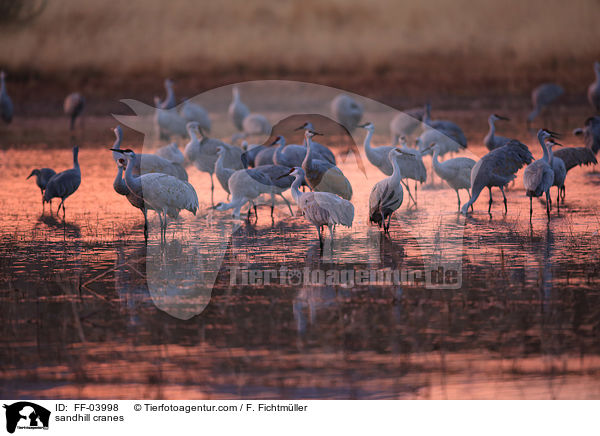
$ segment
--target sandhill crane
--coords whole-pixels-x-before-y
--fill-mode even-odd
[[[76,120],[82,113],[85,107],[85,99],[79,92],[75,92],[66,96],[63,106],[64,112],[70,119],[70,130],[74,130]]]
[[[399,144],[399,139],[403,137],[410,137],[415,134],[420,130],[425,110],[422,106],[418,108],[413,108],[399,113],[391,120],[390,125],[392,144],[394,146]]]
[[[171,144],[160,147],[153,153],[162,158],[179,165],[183,165],[185,161],[185,158],[182,152],[180,151],[176,142],[169,143]]]
[[[159,138],[169,138],[175,135],[184,138],[187,136],[186,126],[187,122],[184,118],[177,113],[176,109],[164,109],[156,108],[154,111],[154,116],[153,118],[155,130]],[[154,104],[158,104],[156,100]]]
[[[205,132],[210,133],[211,127],[211,121],[208,112],[201,105],[194,103],[190,101],[185,101],[182,105],[179,114],[185,121],[190,122],[197,122],[199,127]]]
[[[390,176],[393,171],[393,166],[388,157],[389,153],[396,147],[392,146],[384,146],[372,147],[371,142],[375,127],[371,122],[367,122],[367,123],[357,126],[366,130],[368,130],[363,143],[366,156],[370,163],[376,167],[386,175]]]
[[[304,181],[305,173],[302,168],[296,167],[290,170],[289,174],[295,178],[291,188],[292,196],[303,215],[317,228],[321,251],[323,248],[323,241],[321,230],[323,226],[328,226],[330,232],[332,243],[333,241],[335,226],[340,225],[351,227],[354,217],[354,207],[351,202],[344,199],[335,194],[328,192],[308,192],[304,193],[300,192],[299,187]]]
[[[589,86],[587,96],[591,106],[596,112],[600,112],[600,62],[596,61],[594,64],[595,81]]]
[[[427,178],[427,171],[423,161],[423,157],[430,152],[431,147],[421,150],[413,149],[408,147],[405,136],[400,138],[401,145],[400,149],[405,153],[413,155],[416,158],[413,160],[401,159],[399,163],[402,175],[402,181],[409,195],[409,199],[416,205],[417,201],[418,183],[424,183]],[[415,194],[413,198],[410,188],[406,179],[410,179],[415,181]]]
[[[331,101],[331,112],[333,113],[335,120],[344,126],[349,132],[353,132],[363,116],[363,109],[361,105],[348,95],[344,94],[339,94]]]
[[[273,164],[275,159],[275,154],[278,147],[266,147],[258,152],[254,160],[254,167],[265,165]]]
[[[161,239],[166,238],[167,220],[167,214],[175,218],[178,217],[180,211],[184,209],[189,211],[195,215],[199,205],[198,198],[195,190],[192,185],[175,177],[166,174],[158,173],[149,173],[139,176],[135,176],[133,172],[133,165],[136,161],[136,156],[133,150],[127,149],[123,150],[117,149],[111,149],[113,151],[122,154],[127,160],[127,165],[125,173],[125,181],[127,186],[132,193],[144,200],[146,208],[154,210],[158,213],[161,226]]]
[[[244,119],[250,114],[250,111],[246,105],[241,101],[240,96],[239,89],[236,85],[232,89],[232,93],[233,99],[228,109],[228,113],[232,120],[235,127],[240,131],[244,131],[243,123]]]
[[[544,129],[539,129],[537,136],[543,150],[543,158],[536,160],[525,169],[523,176],[523,181],[527,196],[530,196],[530,221],[531,223],[533,213],[532,202],[533,197],[540,197],[545,194],[545,198],[548,219],[550,219],[550,188],[553,184],[554,180],[554,172],[551,166],[550,155],[544,140],[551,138],[552,133]]]
[[[203,172],[209,173],[211,180],[211,202],[213,197],[214,187],[213,175],[215,170],[215,164],[217,160],[217,149],[220,145],[224,149],[223,166],[227,168],[238,169],[244,168],[241,157],[242,150],[217,139],[206,137],[195,122],[191,122],[187,124],[188,133],[191,139],[189,143],[185,146],[184,154],[188,160],[194,164],[197,169]]]
[[[257,170],[268,176],[271,180],[272,189],[271,192],[271,217],[273,218],[275,200],[273,196],[279,195],[288,207],[291,215],[294,215],[289,202],[283,195],[283,192],[289,189],[294,180],[289,172],[290,168],[278,165],[271,164],[269,165],[262,165],[255,168]]]
[[[32,170],[30,174],[27,178],[28,179],[35,175],[36,179],[36,184],[40,189],[42,197],[43,212],[44,214],[44,209],[45,203],[43,197],[46,186],[48,182],[56,173],[53,169],[47,168],[40,168]],[[52,207],[50,203],[50,208]]]
[[[318,159],[324,160],[336,166],[336,159],[334,154],[329,148],[324,145],[317,142],[313,141],[312,146],[313,151]],[[306,130],[316,131],[316,130],[311,122],[306,122],[299,128],[295,130],[305,129]],[[303,146],[306,147],[306,138],[303,141]]]
[[[438,161],[439,153],[439,148],[436,144],[434,147],[433,162],[433,169],[439,177],[446,181],[451,188],[455,190],[458,202],[458,210],[460,211],[461,202],[459,192],[460,189],[466,189],[470,197],[471,179],[471,172],[476,163],[473,159],[462,157],[453,158],[442,162]]]
[[[271,179],[268,175],[257,169],[240,169],[231,174],[228,181],[229,192],[231,193],[231,201],[227,203],[220,202],[215,205],[214,209],[221,211],[233,209],[233,218],[239,218],[241,209],[246,203],[254,204],[254,200],[263,194],[271,194],[273,191],[273,184]],[[250,217],[250,209],[247,216]]]
[[[117,174],[113,183],[114,190],[120,195],[125,196],[131,205],[141,210],[144,217],[144,236],[147,241],[148,235],[148,226],[146,205],[142,196],[138,196],[129,189],[123,177],[123,169],[126,164],[126,161],[123,157],[118,159],[117,164]]]
[[[215,167],[214,174],[216,175],[217,179],[222,187],[227,193],[229,198],[230,193],[229,186],[228,187],[229,178],[234,174],[236,170],[228,168],[223,165],[223,161],[225,157],[225,148],[222,146],[217,146],[217,159],[215,163]]]
[[[250,113],[243,119],[242,126],[244,133],[248,135],[265,135],[270,136],[272,127],[270,123],[264,115],[254,113]]]
[[[506,117],[495,114],[493,114],[488,117],[489,130],[484,139],[484,145],[490,150],[506,145],[511,139],[506,137],[495,135],[495,121],[502,120],[509,121],[510,119]]]
[[[533,108],[527,118],[527,125],[529,126],[533,121],[542,111],[545,108],[554,102],[564,94],[564,90],[561,86],[554,83],[544,83],[535,88],[532,92],[531,97]]]
[[[319,134],[310,130],[305,130],[305,140],[307,145],[307,149],[305,157],[302,163],[302,167],[305,173],[305,179],[307,183],[313,191],[328,192],[336,194],[346,200],[352,199],[352,188],[349,181],[338,167],[326,161],[316,158],[312,148],[312,137]]]
[[[307,152],[307,148],[303,146],[295,144],[286,145],[286,142],[284,137],[280,135],[276,137],[271,146],[275,151],[273,157],[273,163],[291,168],[301,166]]]
[[[173,176],[179,178],[180,180],[187,181],[188,177],[186,170],[180,164],[170,161],[155,154],[142,153],[140,154],[135,154],[132,171],[136,175],[148,173],[161,173]],[[119,124],[113,129],[116,139],[111,149],[116,150],[120,150],[123,136],[122,128]],[[122,156],[120,152],[116,151],[113,154],[113,159],[117,162]]]
[[[438,145],[440,157],[448,153],[458,152],[461,148],[461,144],[459,143],[453,138],[447,135],[444,131],[428,128],[417,138],[416,143],[418,150],[425,154],[431,151],[434,144]]]
[[[600,149],[600,116],[594,116],[588,118],[585,122],[584,127],[582,128],[575,129],[573,133],[577,136],[583,135],[583,141],[586,147],[592,151],[595,156]]]
[[[431,109],[430,103],[425,104],[423,119],[423,124],[429,127],[425,130],[435,130],[443,133],[457,143],[458,143],[461,148],[467,148],[467,140],[465,135],[461,128],[454,122],[447,120],[433,120],[430,113]],[[439,152],[443,155],[443,146]]]
[[[160,98],[156,96],[154,97],[155,105],[158,109],[168,110],[174,108],[176,105],[176,99],[173,88],[173,83],[171,79],[167,78],[164,82],[165,92],[166,90],[166,95],[164,100],[160,100]]]
[[[63,211],[63,220],[65,217],[66,213],[64,205],[64,201],[77,190],[81,182],[81,173],[78,158],[78,153],[79,149],[77,145],[72,149],[73,157],[73,168],[63,171],[52,176],[46,185],[44,192],[43,201],[45,202],[49,202],[54,198],[61,198],[61,202],[57,210],[57,217],[62,205]]]
[[[489,191],[489,202],[488,213],[491,213],[491,207],[493,202],[491,188],[499,186],[504,198],[505,214],[507,211],[507,202],[503,187],[516,178],[516,172],[526,164],[532,163],[533,157],[526,145],[516,140],[511,140],[508,144],[491,151],[480,159],[473,167],[471,174],[471,197],[468,202],[463,205],[460,212],[466,216],[469,207],[473,205],[479,196],[482,190],[487,187]]]
[[[572,147],[560,149],[554,152],[554,157],[560,159],[564,162],[567,173],[576,166],[584,165],[597,164],[597,160],[592,150],[586,147]],[[560,195],[563,202],[566,194],[566,189],[564,183],[560,191]]]
[[[12,121],[13,115],[13,105],[12,101],[7,92],[6,88],[5,77],[5,71],[0,71],[0,116],[4,122],[8,124]]]
[[[564,189],[564,185],[567,173],[566,166],[564,162],[560,158],[555,156],[553,152],[553,146],[562,146],[562,144],[556,143],[553,138],[549,138],[546,143],[548,149],[549,155],[549,161],[554,173],[553,186],[557,186],[557,204],[558,212],[560,212],[560,194],[562,189]]]
[[[392,214],[400,207],[403,201],[403,189],[401,183],[402,177],[401,168],[399,164],[399,160],[415,160],[415,155],[404,153],[400,148],[394,148],[389,152],[388,157],[393,169],[392,175],[376,183],[372,189],[369,198],[369,222],[377,224],[380,229],[383,228],[384,233],[389,233],[389,228]]]

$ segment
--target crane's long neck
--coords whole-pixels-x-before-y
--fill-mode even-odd
[[[429,124],[430,120],[431,122],[431,118],[430,111],[431,107],[429,103],[428,102],[425,106],[422,122],[425,124]]]
[[[543,160],[547,161],[545,162],[550,162],[550,156],[548,152],[548,149],[542,136],[540,135],[542,134],[538,134],[538,139],[542,147],[543,151]]]
[[[194,126],[188,126],[190,127],[186,127],[187,132],[192,141],[197,142],[198,140],[198,136]]]
[[[311,165],[312,161],[312,139],[309,135],[305,135],[307,151],[305,157],[303,161],[302,166],[307,168]]]
[[[128,191],[125,181],[123,179],[123,167],[119,165],[118,168],[117,174],[113,183],[113,186],[116,192],[123,195]]]
[[[3,73],[1,76],[0,74],[0,94],[4,94],[6,93],[5,78]]]
[[[373,150],[371,146],[371,142],[373,134],[373,130],[368,130],[364,140],[364,148],[365,152],[368,157],[372,154]]]
[[[492,139],[494,137],[495,133],[495,125],[494,120],[491,116],[488,120],[489,128],[489,135]]]
[[[115,132],[116,138],[112,148],[116,149],[120,149],[121,148],[122,136],[120,129],[115,129]]]
[[[291,186],[291,190],[292,196],[297,205],[299,202],[300,197],[302,194],[299,189],[303,181],[303,176],[299,174],[297,174],[294,181]]]
[[[73,151],[73,168],[79,171],[80,171],[80,166],[78,160],[78,151],[77,149]]]
[[[172,105],[173,107],[175,102],[175,97],[172,85],[171,84],[167,82],[165,85],[166,91],[166,96],[164,102],[165,105],[167,106],[166,109],[170,109]]]
[[[278,160],[281,160],[283,156],[283,150],[286,144],[284,139],[282,137],[279,141],[279,145],[276,150],[276,156]]]
[[[549,158],[549,162],[550,166],[552,166],[554,157],[552,145],[548,145],[550,146],[547,146]]]
[[[398,160],[398,157],[394,157],[390,160],[393,166],[393,172],[391,176],[391,179],[394,184],[399,184],[402,178],[401,172]]]
[[[135,158],[130,156],[128,159],[127,165],[125,173],[125,178],[126,184],[130,191],[137,193],[141,193],[142,187],[141,176],[135,177],[133,174],[133,170]]]
[[[435,168],[439,168],[440,164],[439,159],[439,149],[437,146],[434,150],[432,161],[434,169]]]

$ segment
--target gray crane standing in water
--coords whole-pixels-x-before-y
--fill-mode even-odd
[[[149,153],[141,153],[139,154],[135,154],[135,160],[132,168],[134,175],[139,175],[145,173],[161,173],[171,175],[184,181],[188,181],[188,175],[183,166],[175,162],[170,161],[158,155]],[[122,128],[119,124],[113,129],[116,138],[111,149],[114,150],[120,150],[123,136]],[[121,153],[113,150],[113,158],[116,162],[123,157]]]
[[[461,202],[459,192],[460,189],[465,189],[470,194],[471,180],[471,172],[476,163],[474,160],[466,157],[460,157],[454,158],[441,162],[438,160],[439,154],[439,147],[434,144],[433,165],[434,170],[438,176],[448,183],[451,188],[455,190],[458,202],[458,210],[460,211]]]
[[[41,168],[32,170],[30,174],[27,178],[28,179],[35,175],[36,179],[36,184],[40,189],[42,197],[43,213],[44,213],[45,202],[44,201],[44,192],[49,181],[56,173],[53,169],[49,168]],[[52,206],[50,202],[50,209]]]
[[[553,186],[557,186],[557,206],[559,214],[560,212],[560,194],[562,189],[564,189],[564,185],[567,173],[566,166],[563,160],[558,157],[554,155],[553,148],[555,146],[562,146],[562,144],[555,142],[553,138],[548,138],[546,141],[546,145],[548,149],[550,162],[550,166],[552,167],[554,173]],[[552,202],[550,197],[550,206],[552,206]]]
[[[113,183],[114,190],[120,195],[125,196],[131,205],[141,210],[144,217],[144,236],[147,241],[148,238],[148,225],[146,205],[142,196],[138,196],[129,189],[123,177],[123,169],[127,163],[124,157],[117,159],[117,174]]]
[[[48,182],[44,191],[43,200],[45,202],[49,202],[54,198],[61,198],[61,201],[57,210],[57,217],[62,205],[63,211],[63,220],[65,217],[66,213],[64,205],[65,200],[77,190],[81,182],[81,172],[78,160],[78,153],[79,149],[77,145],[72,149],[73,157],[73,168],[63,171],[52,176]]]
[[[533,157],[526,145],[516,140],[511,140],[508,144],[491,151],[480,159],[473,167],[471,174],[471,197],[468,202],[463,205],[461,209],[461,214],[466,215],[469,207],[473,205],[478,198],[484,188],[488,187],[489,195],[489,202],[488,213],[491,214],[492,198],[492,187],[498,187],[503,193],[505,214],[507,211],[507,201],[504,188],[507,184],[515,179],[517,171],[525,165],[532,162]]]
[[[158,109],[168,110],[176,107],[176,99],[173,87],[173,83],[171,79],[167,78],[164,82],[165,92],[166,90],[166,95],[164,100],[160,100],[160,98],[156,96],[154,97],[155,105]]]
[[[388,235],[392,214],[402,205],[403,199],[403,189],[401,184],[402,176],[402,172],[399,160],[414,160],[416,156],[404,152],[399,148],[394,148],[389,152],[388,157],[393,168],[392,175],[376,183],[372,189],[369,198],[369,222],[377,224],[380,229],[383,228],[384,233]]]
[[[423,123],[430,128],[425,130],[432,130],[430,129],[443,133],[454,141],[459,144],[460,148],[467,148],[467,139],[461,128],[454,122],[447,120],[435,120],[431,119],[431,104],[426,102],[423,118]],[[442,149],[441,152],[444,154]]]
[[[184,209],[189,211],[195,215],[199,205],[198,198],[195,190],[191,184],[187,182],[166,174],[160,173],[147,173],[136,177],[133,172],[134,163],[136,162],[136,156],[134,151],[130,149],[111,149],[111,151],[122,154],[127,160],[127,164],[125,174],[125,181],[128,189],[135,195],[145,202],[145,207],[156,211],[159,217],[161,228],[161,240],[166,239],[167,221],[167,215],[176,218],[179,216],[180,211]]]
[[[316,135],[321,135],[311,130],[305,130],[306,154],[302,164],[302,168],[305,173],[304,177],[308,185],[313,191],[328,192],[338,195],[344,199],[349,201],[352,197],[353,192],[352,187],[349,181],[338,167],[331,163],[317,158],[312,148],[312,138]],[[296,130],[305,128],[302,126]]]
[[[291,186],[292,197],[303,215],[316,227],[318,234],[320,247],[322,253],[323,247],[322,229],[325,225],[329,228],[332,244],[333,242],[335,227],[341,225],[351,228],[354,217],[354,207],[352,203],[331,192],[308,192],[304,193],[300,192],[299,188],[304,181],[305,173],[303,169],[298,166],[289,170],[289,174],[295,178]]]
[[[531,223],[533,210],[532,203],[533,197],[540,197],[545,194],[545,199],[547,216],[550,220],[550,189],[554,182],[554,171],[552,167],[551,156],[545,143],[546,140],[551,138],[555,134],[545,129],[539,129],[537,136],[543,151],[543,158],[536,160],[525,169],[523,176],[523,181],[527,196],[530,197],[530,221]]]
[[[495,114],[493,114],[488,117],[489,130],[484,139],[484,144],[490,151],[497,148],[507,144],[511,139],[506,137],[495,135],[495,121],[502,120],[507,121],[511,120],[509,118]]]
[[[533,108],[527,118],[527,126],[529,127],[533,121],[542,111],[544,109],[557,100],[564,94],[564,90],[561,86],[554,83],[544,83],[535,88],[532,92],[531,97]]]
[[[85,106],[85,99],[79,92],[75,92],[66,96],[63,106],[64,113],[69,117],[70,121],[70,130],[74,130],[77,118],[81,116],[84,110]]]
[[[586,147],[571,147],[561,149],[554,152],[554,157],[561,159],[564,163],[567,174],[573,167],[584,165],[597,164],[597,160],[592,150]],[[565,184],[559,189],[560,197],[564,203],[566,192]]]
[[[361,105],[348,95],[344,94],[339,94],[331,101],[331,110],[336,121],[343,125],[349,132],[353,132],[358,125],[363,115],[363,109]]]
[[[587,96],[590,104],[597,113],[600,113],[600,62],[596,61],[594,64],[595,81],[589,86]]]
[[[4,122],[8,124],[12,121],[13,115],[13,105],[12,101],[7,92],[6,87],[5,78],[6,76],[4,71],[0,71],[0,117]]]

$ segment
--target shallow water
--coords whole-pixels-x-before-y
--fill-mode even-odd
[[[391,238],[383,238],[377,229],[367,225],[367,200],[372,184],[385,177],[362,157],[367,172],[362,172],[351,157],[339,164],[353,184],[356,215],[352,229],[337,228],[333,248],[328,241],[321,256],[315,230],[303,217],[291,217],[285,205],[279,201],[272,221],[268,204],[259,208],[257,221],[233,220],[228,213],[211,210],[209,177],[189,166],[190,181],[199,193],[201,207],[195,217],[186,211],[169,228],[165,245],[160,243],[157,218],[151,211],[151,238],[144,244],[142,215],[111,189],[116,170],[109,151],[111,119],[105,118],[86,130],[87,139],[78,138],[83,179],[80,189],[66,203],[66,221],[42,213],[39,189],[26,177],[32,168],[48,166],[60,170],[71,167],[70,145],[54,149],[36,139],[2,151],[0,261],[2,396],[6,398],[328,398],[600,398],[600,346],[599,227],[597,188],[600,177],[586,168],[569,172],[566,203],[547,225],[544,206],[535,200],[533,226],[528,223],[529,204],[519,180],[508,192],[508,215],[504,215],[500,192],[496,190],[491,218],[487,213],[487,193],[482,194],[471,217],[458,215],[455,193],[437,179],[418,188],[418,206],[408,206],[408,196],[392,221]],[[369,277],[365,283],[349,282],[343,275],[356,271],[397,272],[400,283]],[[269,283],[253,282],[250,275],[273,271]],[[223,189],[215,187],[215,202],[226,200]],[[536,156],[539,148],[530,137],[526,141]],[[471,152],[480,156],[484,149],[473,143]],[[374,143],[385,143],[388,137],[379,135]],[[214,283],[211,293],[202,286]]]

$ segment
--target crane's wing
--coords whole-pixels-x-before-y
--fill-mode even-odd
[[[576,166],[583,165],[597,164],[597,160],[593,152],[589,148],[585,147],[572,147],[558,150],[554,152],[554,156],[561,159],[565,164],[566,170],[568,171]]]

